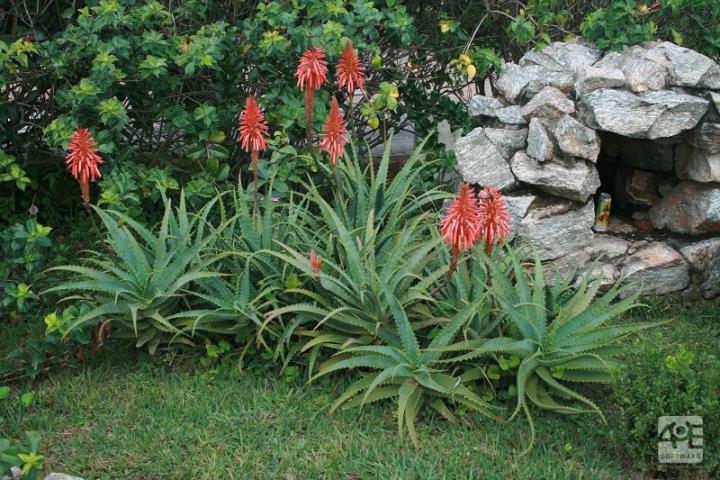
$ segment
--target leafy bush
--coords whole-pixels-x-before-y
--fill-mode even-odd
[[[42,470],[44,459],[39,453],[41,436],[39,432],[26,432],[26,443],[16,442],[0,434],[0,474],[1,478],[14,476],[12,469],[16,468],[21,471],[22,479],[37,480]],[[10,387],[4,386],[0,388],[0,427],[7,421],[3,416],[9,414],[20,417],[32,405],[34,398],[34,392],[27,392],[12,400]]]
[[[2,257],[0,261],[0,291],[5,292],[0,302],[0,308],[13,308],[21,313],[28,310],[28,301],[36,297],[32,289],[32,284],[44,259],[43,251],[47,249],[52,243],[49,235],[52,229],[40,224],[35,220],[31,219],[23,224],[16,224],[9,228],[0,230],[0,253]]]
[[[689,47],[716,58],[720,55],[720,5],[715,0],[672,0],[648,4],[631,0],[619,0],[610,2],[598,10],[587,13],[580,27],[580,31],[600,48],[610,48],[620,50],[626,45],[640,44],[653,39],[665,39]]]
[[[699,339],[698,346],[691,349],[668,338],[666,332],[659,332],[646,338],[637,339],[628,351],[627,359],[629,368],[620,372],[610,400],[618,407],[617,412],[618,423],[612,431],[610,437],[614,446],[628,456],[637,468],[659,474],[663,473],[674,478],[693,477],[699,470],[711,476],[720,470],[720,428],[715,420],[720,414],[720,399],[717,394],[717,387],[720,383],[720,360],[715,349],[698,348],[703,344],[708,345],[707,337]],[[674,465],[657,463],[658,417],[693,415],[704,417],[704,460],[697,468],[680,468]],[[683,342],[681,334],[677,341]],[[695,342],[695,338],[684,341]]]
[[[598,48],[605,49],[621,50],[626,45],[632,45],[644,43],[652,39],[656,31],[656,23],[646,14],[651,11],[644,12],[638,7],[638,3],[634,0],[612,1],[609,6],[588,14],[580,27],[583,35],[595,43]]]
[[[260,162],[266,170],[265,181],[274,176],[280,198],[303,181],[308,168],[318,171],[311,156],[296,155],[304,124],[303,95],[295,85],[294,71],[300,54],[308,47],[323,47],[332,65],[350,38],[368,72],[365,87],[347,113],[348,125],[357,138],[366,136],[371,146],[382,142],[393,129],[406,129],[411,123],[420,135],[434,130],[438,122],[447,118],[454,128],[471,126],[463,105],[450,99],[461,94],[464,87],[500,67],[498,58],[491,49],[464,48],[467,35],[444,34],[436,48],[428,49],[414,25],[414,19],[399,1],[377,2],[356,0],[343,4],[315,0],[297,3],[277,1],[241,4],[227,11],[220,2],[185,2],[168,6],[154,1],[104,0],[66,12],[67,24],[50,37],[36,36],[14,48],[27,50],[21,61],[8,54],[6,82],[14,100],[2,123],[0,146],[18,157],[13,179],[29,178],[44,187],[48,184],[46,164],[54,161],[56,174],[61,171],[61,163],[53,155],[66,145],[75,127],[91,127],[106,163],[104,174],[126,164],[166,169],[189,182],[199,177],[223,180],[230,173],[243,173],[248,166],[236,142],[237,117],[244,99],[251,94],[258,97],[271,126],[273,151],[268,162]],[[318,96],[315,131],[323,124],[331,94],[346,100],[347,93],[329,84]],[[104,202],[118,202],[118,188],[105,194]],[[444,67],[453,61],[459,68],[448,70]],[[191,186],[182,185],[190,197]],[[24,18],[24,12],[13,13]]]

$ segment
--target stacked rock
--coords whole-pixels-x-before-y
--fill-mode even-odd
[[[515,236],[535,245],[542,259],[552,262],[560,271],[574,270],[602,255],[598,270],[609,284],[622,278],[639,285],[644,292],[661,294],[690,288],[708,298],[720,294],[720,189],[720,66],[708,57],[665,41],[627,48],[622,52],[601,52],[581,38],[565,43],[553,43],[541,51],[528,52],[517,64],[506,63],[494,84],[497,96],[476,96],[469,102],[469,111],[482,125],[454,143],[460,176],[468,183],[496,187],[506,194]],[[644,209],[649,232],[629,225],[623,239],[594,234],[594,197],[602,185],[597,163],[607,157],[619,162],[613,186],[619,202]]]

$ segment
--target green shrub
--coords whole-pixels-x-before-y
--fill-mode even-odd
[[[435,129],[437,123],[446,118],[454,128],[471,126],[463,105],[449,99],[470,83],[481,81],[487,73],[499,67],[499,59],[491,49],[465,48],[467,34],[449,32],[429,47],[414,25],[414,20],[401,2],[356,0],[342,3],[313,0],[293,3],[283,0],[241,4],[228,11],[222,2],[183,2],[169,4],[128,0],[102,0],[89,6],[66,11],[67,25],[49,37],[39,36],[27,44],[20,42],[4,62],[12,68],[4,81],[13,88],[12,101],[0,109],[0,146],[16,156],[25,174],[18,177],[35,180],[37,185],[58,188],[47,180],[48,163],[54,163],[53,174],[62,176],[62,165],[57,157],[48,157],[47,144],[53,154],[65,147],[75,127],[91,128],[105,160],[104,175],[125,164],[170,170],[175,178],[185,177],[186,182],[246,172],[249,162],[237,146],[237,118],[244,100],[250,94],[257,96],[271,126],[273,151],[260,164],[266,169],[264,180],[274,177],[280,198],[304,181],[307,170],[319,171],[312,156],[297,155],[304,128],[303,95],[295,84],[295,68],[302,51],[311,46],[324,48],[332,67],[350,38],[368,73],[363,93],[348,114],[348,125],[356,138],[366,137],[371,146],[381,143],[393,129],[405,129],[412,124],[421,136]],[[331,95],[337,95],[345,105],[347,93],[337,90],[331,69],[328,85],[318,94],[315,131],[322,127]],[[111,190],[103,201],[118,201]],[[27,50],[21,60],[16,59],[20,48]],[[455,61],[459,68],[444,68]],[[186,183],[184,187],[189,196],[192,188]]]
[[[0,478],[11,477],[13,468],[19,469],[23,479],[34,480],[42,477],[41,473],[43,469],[44,457],[39,454],[41,439],[40,433],[32,431],[25,434],[26,443],[16,442],[0,433]],[[21,417],[32,404],[35,396],[34,392],[27,392],[15,398],[11,398],[11,391],[9,387],[3,385],[0,389],[0,427],[5,427],[6,415],[12,415],[17,418]]]
[[[602,7],[594,11],[587,11],[579,31],[600,48],[609,48],[622,51],[623,46],[639,44],[655,39],[668,40],[695,50],[715,58],[720,57],[720,4],[714,0],[674,0],[646,3],[633,0],[613,0],[605,3]]]
[[[711,345],[718,340],[711,335],[702,339],[682,339],[681,332],[675,342],[666,331],[643,338],[638,338],[628,352],[627,360],[628,368],[621,371],[614,386],[610,402],[617,407],[617,422],[610,435],[613,445],[631,460],[636,468],[652,472],[661,472],[673,478],[693,478],[698,471],[711,475],[720,472],[720,426],[716,420],[720,415],[720,398],[717,393],[720,382],[720,362],[716,348],[704,348],[699,345]],[[701,416],[704,420],[704,458],[701,465],[690,467],[658,463],[657,453],[658,435],[658,417],[663,416],[686,416]],[[679,342],[691,342],[689,348]],[[675,322],[685,322],[689,319],[676,319]]]
[[[587,15],[580,27],[582,34],[595,43],[598,48],[605,49],[621,50],[626,45],[632,45],[644,43],[652,39],[657,29],[656,25],[651,16],[641,11],[636,0],[621,0],[612,2],[605,8],[601,8]]]
[[[52,229],[40,224],[35,219],[29,219],[23,225],[19,223],[0,231],[0,289],[4,294],[0,300],[0,309],[11,309],[25,313],[28,309],[28,301],[35,298],[35,294],[32,290],[32,286],[43,263],[46,255],[45,251],[51,246],[52,242],[49,236]]]

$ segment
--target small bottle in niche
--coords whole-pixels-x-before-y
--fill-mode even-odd
[[[599,195],[596,211],[595,223],[593,229],[596,232],[606,232],[608,228],[611,205],[612,198],[610,194],[603,192]]]

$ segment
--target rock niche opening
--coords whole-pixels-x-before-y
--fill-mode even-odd
[[[474,96],[468,110],[482,125],[456,141],[454,147],[462,180],[480,186],[494,186],[505,193],[512,220],[514,237],[532,243],[550,268],[565,274],[576,270],[582,275],[598,257],[597,271],[606,285],[622,280],[635,285],[645,294],[683,293],[686,298],[701,297],[712,298],[720,295],[720,65],[699,53],[665,42],[627,48],[622,52],[600,52],[581,38],[567,43],[554,43],[540,52],[528,52],[517,64],[507,63],[494,83],[495,96]],[[612,195],[612,205],[607,233],[594,232],[596,207],[601,191]]]

